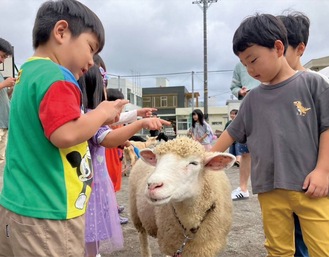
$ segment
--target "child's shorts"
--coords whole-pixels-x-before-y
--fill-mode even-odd
[[[229,149],[229,153],[235,156],[240,156],[246,153],[250,153],[249,152],[248,148],[246,144],[243,144],[236,142],[235,143],[231,145]]]

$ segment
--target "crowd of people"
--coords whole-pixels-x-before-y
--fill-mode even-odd
[[[75,0],[46,1],[38,10],[33,30],[33,42],[34,54],[21,67],[17,78],[0,78],[0,163],[5,162],[3,187],[0,197],[0,256],[97,256],[122,249],[124,241],[121,224],[128,222],[119,215],[123,208],[117,203],[116,194],[121,188],[121,171],[120,150],[135,133],[143,128],[150,130],[152,134],[158,135],[162,127],[170,125],[168,121],[156,117],[155,109],[147,108],[122,114],[123,107],[128,103],[119,92],[107,89],[106,66],[99,54],[104,46],[105,34],[102,22],[88,7]],[[269,256],[329,256],[329,165],[326,157],[329,150],[329,83],[327,79],[302,67],[300,59],[307,45],[310,21],[303,13],[276,16],[268,14],[257,14],[244,19],[233,36],[233,52],[240,60],[234,71],[231,88],[233,94],[242,101],[240,108],[231,111],[231,120],[220,137],[213,143],[213,133],[201,109],[195,109],[192,113],[192,125],[188,132],[192,138],[202,144],[207,151],[225,151],[229,148],[231,153],[237,156],[236,165],[240,172],[240,186],[231,193],[232,200],[249,199],[248,182],[250,176],[253,193],[257,194],[261,208],[265,239],[265,247]],[[0,37],[0,63],[13,53],[11,44]]]

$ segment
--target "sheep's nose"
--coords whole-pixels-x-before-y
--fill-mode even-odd
[[[153,190],[157,188],[159,188],[163,186],[163,183],[150,183],[146,184],[148,185],[148,190]]]

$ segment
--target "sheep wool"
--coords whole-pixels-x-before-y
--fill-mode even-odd
[[[214,153],[206,152],[201,144],[187,137],[180,137],[160,144],[154,149],[145,149],[141,151],[141,159],[137,161],[131,172],[129,179],[130,206],[131,218],[139,234],[142,257],[152,257],[148,241],[148,236],[157,237],[160,251],[168,256],[197,257],[216,257],[225,247],[227,238],[232,222],[232,204],[230,183],[224,171],[234,163],[235,157],[226,153]]]

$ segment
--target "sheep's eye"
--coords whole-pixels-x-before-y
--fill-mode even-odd
[[[198,162],[194,161],[193,161],[188,164],[191,165],[189,164],[194,165],[196,165],[194,166],[198,165]]]

